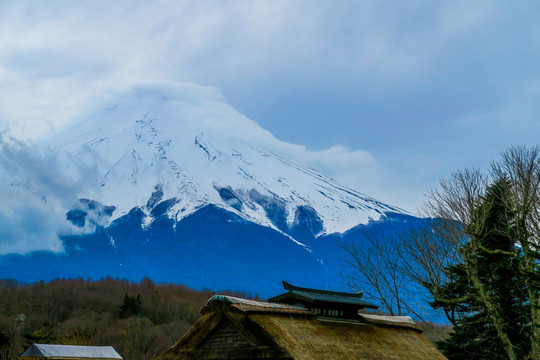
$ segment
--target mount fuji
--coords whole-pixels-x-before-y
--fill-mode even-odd
[[[81,167],[85,169],[85,184],[62,212],[65,222],[58,231],[58,247],[6,253],[0,256],[0,275],[24,281],[48,280],[60,277],[88,277],[93,279],[108,276],[138,280],[145,276],[159,282],[175,282],[197,288],[230,289],[244,291],[265,297],[279,293],[282,279],[303,286],[346,290],[341,278],[343,251],[339,245],[344,240],[361,240],[363,231],[368,227],[384,232],[397,232],[423,221],[408,212],[341,185],[336,181],[305,165],[296,155],[302,148],[277,140],[273,135],[226,104],[218,93],[210,88],[186,84],[162,84],[137,87],[117,97],[102,110],[57,133],[37,146],[52,152],[63,173],[76,176]],[[18,191],[28,192],[50,204],[52,196],[31,181],[20,179],[9,184]]]

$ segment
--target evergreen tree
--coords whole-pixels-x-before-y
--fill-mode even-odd
[[[445,270],[449,280],[439,289],[433,306],[442,307],[452,315],[455,332],[445,341],[438,345],[449,359],[522,359],[529,353],[531,345],[530,338],[530,303],[527,298],[527,291],[523,274],[520,268],[520,262],[523,254],[520,248],[516,245],[522,232],[513,209],[509,181],[502,177],[488,188],[485,195],[474,209],[466,230],[469,239],[461,250],[463,262],[449,267]]]
[[[124,297],[123,303],[120,307],[119,316],[120,319],[125,319],[134,316],[139,315],[142,309],[142,303],[140,295],[135,296],[131,297],[126,293]]]

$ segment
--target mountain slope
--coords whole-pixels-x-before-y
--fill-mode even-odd
[[[88,180],[89,185],[77,193],[78,199],[64,212],[71,228],[60,234],[62,252],[34,251],[24,255],[12,254],[0,256],[0,274],[24,281],[80,276],[97,279],[108,275],[135,280],[148,276],[156,281],[181,283],[197,288],[234,289],[270,297],[280,291],[281,279],[304,286],[346,290],[341,278],[343,252],[339,245],[344,240],[361,240],[363,228],[395,233],[422,221],[402,210],[346,187],[295,159],[300,147],[279,141],[268,132],[233,109],[212,89],[191,85],[161,85],[136,88],[117,97],[102,110],[57,134],[40,145],[52,150],[66,173],[78,171],[71,164],[83,163],[92,173]],[[40,192],[30,183],[21,181],[23,190]],[[49,195],[37,193],[44,199]]]
[[[122,98],[108,110],[57,135],[47,145],[73,157],[95,160],[98,168],[100,186],[84,196],[116,207],[110,221],[122,216],[138,206],[152,222],[148,200],[174,199],[168,210],[169,217],[179,220],[208,204],[214,204],[252,222],[284,231],[296,221],[298,208],[316,212],[321,221],[320,234],[343,232],[357,225],[379,217],[386,212],[405,213],[400,209],[383,203],[343,186],[313,169],[304,166],[285,152],[291,145],[281,142],[259,126],[235,111],[214,95],[187,99],[183,92],[201,90],[176,87],[172,89],[139,89]]]

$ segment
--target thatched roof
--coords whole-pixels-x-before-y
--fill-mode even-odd
[[[373,360],[399,360],[442,360],[446,359],[421,333],[409,319],[396,319],[390,317],[366,315],[355,320],[334,319],[317,317],[310,312],[300,307],[251,301],[221,296],[210,300],[202,310],[203,316],[183,337],[157,360],[208,359],[296,359],[300,360],[325,359],[345,360],[352,359]]]
[[[122,358],[115,350],[112,346],[86,346],[64,345],[42,344],[33,344],[18,358],[22,360],[53,359],[96,359],[117,360],[121,360]]]

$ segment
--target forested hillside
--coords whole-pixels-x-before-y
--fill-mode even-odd
[[[47,343],[89,345],[111,345],[127,360],[141,360],[152,359],[163,352],[182,336],[185,332],[199,317],[199,311],[209,297],[214,293],[210,291],[196,291],[180,285],[170,284],[157,285],[146,277],[139,283],[107,278],[99,281],[89,281],[82,279],[60,279],[49,283],[21,284],[14,280],[0,280],[0,360],[16,359],[30,343]],[[244,294],[232,294],[238,296],[247,296]]]

